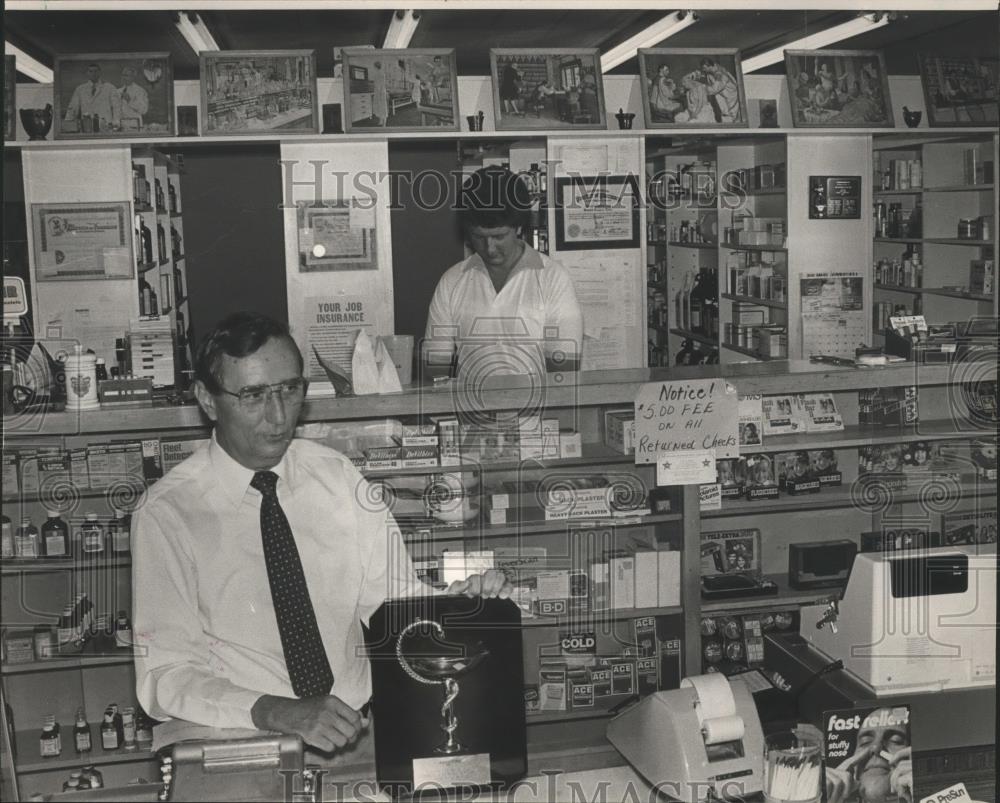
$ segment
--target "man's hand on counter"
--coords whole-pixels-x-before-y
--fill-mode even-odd
[[[256,702],[251,711],[252,720],[257,728],[289,734],[297,734],[309,745],[324,752],[332,752],[353,744],[368,724],[359,712],[349,706],[336,696],[330,695],[299,699],[263,695]]]
[[[504,599],[508,598],[512,591],[512,586],[506,577],[505,573],[496,569],[490,569],[482,574],[473,574],[464,580],[454,581],[447,589],[448,595],[464,595],[468,597],[498,597]]]

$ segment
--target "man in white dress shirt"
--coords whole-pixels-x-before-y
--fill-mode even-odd
[[[539,374],[547,370],[576,370],[579,365],[583,336],[583,318],[569,274],[561,264],[536,251],[520,238],[530,216],[531,198],[522,179],[505,168],[490,167],[474,172],[462,186],[459,208],[460,221],[472,255],[449,268],[440,279],[430,305],[423,349],[423,359],[430,375],[448,375],[457,357],[458,376],[477,382],[489,374]]]
[[[98,63],[92,63],[87,66],[88,80],[77,86],[72,95],[64,116],[66,121],[77,121],[80,126],[79,131],[85,130],[82,120],[97,115],[100,121],[100,131],[108,131],[118,126],[120,117],[120,100],[118,90],[111,83],[101,80],[102,69]]]
[[[147,91],[135,81],[137,73],[135,67],[127,64],[122,70],[122,85],[119,90],[121,127],[124,132],[143,130],[143,120],[149,109],[149,100]]]
[[[292,437],[306,392],[301,353],[284,325],[254,313],[238,313],[223,321],[198,349],[195,392],[202,409],[215,425],[211,441],[157,482],[132,520],[135,654],[137,694],[142,707],[157,719],[174,718],[221,728],[257,728],[301,735],[306,743],[327,752],[353,744],[365,724],[360,712],[372,692],[361,626],[386,598],[435,592],[418,581],[393,515],[367,490],[366,481],[346,457],[322,445]],[[316,628],[332,677],[330,692],[296,696],[287,663],[278,611],[271,594],[282,590],[271,585],[272,555],[265,556],[262,508],[271,503],[257,488],[260,474],[277,475],[274,492],[294,539]],[[511,589],[502,572],[492,570],[452,584],[447,593],[505,597]]]

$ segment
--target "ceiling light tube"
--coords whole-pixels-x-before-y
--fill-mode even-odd
[[[49,68],[20,49],[5,40],[5,54],[15,58],[15,67],[16,71],[43,84],[53,84],[53,71]]]
[[[844,40],[889,24],[890,19],[888,14],[880,13],[864,14],[844,23],[802,38],[742,61],[741,66],[744,74],[753,72],[784,60],[784,50],[812,50],[824,48]]]
[[[685,29],[696,22],[698,18],[693,11],[677,11],[667,16],[620,44],[612,48],[601,56],[601,66],[602,72],[606,72],[634,57],[638,48],[649,48],[655,46],[667,38]]]
[[[210,36],[211,41],[207,41],[202,37],[202,33],[193,21],[191,17],[196,15],[181,11],[178,12],[175,24],[178,30],[189,45],[196,54],[202,51],[213,50],[218,50],[218,46]]]
[[[411,9],[396,10],[393,14],[383,45],[384,49],[399,49],[408,47],[419,23],[419,12]]]
[[[193,26],[198,32],[204,46],[204,50],[219,51],[220,48],[209,29],[199,14],[191,14]]]

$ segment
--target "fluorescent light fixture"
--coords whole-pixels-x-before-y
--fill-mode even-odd
[[[784,50],[812,50],[824,48],[844,40],[889,24],[890,18],[888,14],[882,13],[861,14],[855,19],[802,38],[742,61],[741,66],[744,74],[753,72],[784,60]]]
[[[698,18],[693,11],[677,11],[665,17],[624,42],[616,46],[601,56],[601,64],[602,72],[606,72],[634,57],[638,48],[652,48],[667,38],[685,29],[696,22]]]
[[[219,51],[220,48],[207,26],[199,15],[194,15],[193,24],[195,28],[199,33],[206,50]]]
[[[396,10],[393,14],[383,45],[384,49],[399,49],[408,47],[419,23],[419,12],[412,9]]]
[[[179,11],[175,23],[176,27],[186,41],[196,54],[205,51],[219,51],[220,49],[207,27],[197,14]]]
[[[5,41],[5,54],[15,56],[16,71],[43,84],[52,84],[54,76],[53,70],[43,64],[9,42]]]

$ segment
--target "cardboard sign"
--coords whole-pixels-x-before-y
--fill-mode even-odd
[[[636,433],[635,464],[655,463],[664,453],[692,450],[714,450],[716,459],[739,456],[738,423],[738,396],[735,388],[720,378],[644,384],[639,390],[635,402],[635,419]]]

